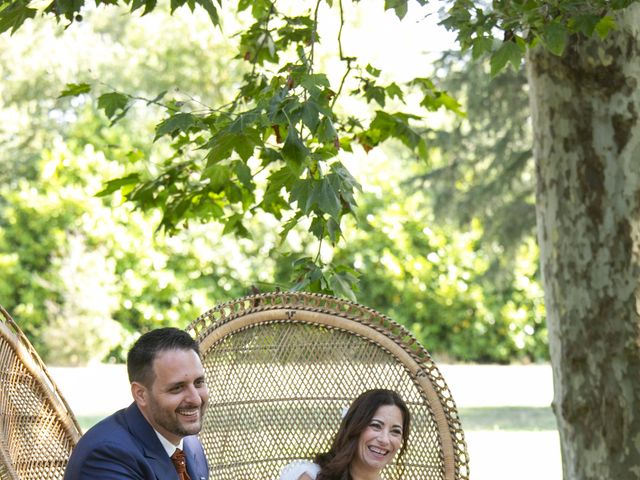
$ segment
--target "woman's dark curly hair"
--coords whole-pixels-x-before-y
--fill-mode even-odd
[[[364,392],[352,403],[347,413],[343,419],[329,451],[316,456],[315,461],[321,468],[316,480],[351,480],[350,466],[356,455],[360,435],[369,425],[379,407],[389,405],[397,406],[401,410],[403,418],[402,445],[398,453],[398,460],[402,457],[406,448],[410,422],[410,413],[405,403],[397,393],[391,390],[381,389],[375,389]]]

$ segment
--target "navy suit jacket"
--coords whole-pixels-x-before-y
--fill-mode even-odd
[[[142,414],[134,402],[127,408],[119,411],[101,421],[85,433],[73,451],[65,472],[64,480],[174,480],[178,478],[175,468],[153,429]],[[201,443],[195,436],[184,437],[184,451],[189,475],[192,480],[208,480],[208,466]]]

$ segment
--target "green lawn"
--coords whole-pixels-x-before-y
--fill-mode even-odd
[[[466,431],[556,431],[556,425],[552,410],[548,407],[468,407],[459,409],[460,416],[463,428]],[[98,415],[88,416],[78,416],[78,420],[84,432],[111,412],[107,412],[102,416]]]
[[[464,431],[555,431],[557,428],[555,418],[550,407],[468,407],[459,409],[459,413]]]

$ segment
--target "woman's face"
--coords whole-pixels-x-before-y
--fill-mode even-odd
[[[377,409],[367,428],[360,434],[357,451],[353,467],[357,469],[376,470],[382,470],[393,458],[402,445],[403,435],[403,416],[401,411],[396,405],[383,405]]]

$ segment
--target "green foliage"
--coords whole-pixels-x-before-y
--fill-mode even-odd
[[[128,109],[129,100],[127,96],[116,92],[110,92],[101,95],[98,99],[98,108],[104,110],[106,116],[114,123],[124,116]]]
[[[530,237],[516,249],[511,271],[498,274],[491,271],[494,260],[490,249],[483,249],[481,222],[474,220],[463,232],[439,221],[430,213],[428,196],[420,189],[411,193],[396,187],[391,180],[380,196],[367,195],[362,202],[361,209],[368,220],[358,232],[349,236],[346,247],[336,254],[342,259],[354,258],[357,269],[367,273],[360,277],[358,300],[386,313],[409,328],[428,349],[440,359],[506,363],[513,361],[538,361],[547,359],[547,332],[545,324],[542,289],[536,279],[538,255],[534,240]]]
[[[514,69],[518,70],[525,52],[524,43],[520,38],[519,41],[504,42],[491,56],[491,74],[495,76],[495,75],[503,70],[507,64],[511,64]]]
[[[29,7],[29,1],[23,1],[3,2],[0,5],[0,33],[10,30],[12,34],[28,19],[34,18],[37,14],[37,10]]]
[[[27,19],[49,15],[64,23],[67,37],[77,22],[86,22],[115,47],[111,65],[95,65],[100,56],[91,51],[79,62],[85,69],[53,82],[42,71],[22,82],[3,76],[3,108],[30,113],[29,125],[4,125],[0,196],[0,261],[6,270],[0,289],[46,351],[52,352],[69,321],[80,318],[87,330],[108,328],[113,318],[124,328],[112,337],[130,337],[133,331],[192,318],[207,300],[245,292],[248,281],[273,286],[271,254],[287,264],[277,264],[278,280],[299,289],[332,292],[354,299],[359,274],[352,265],[363,271],[358,299],[404,320],[421,339],[458,357],[505,361],[511,358],[539,358],[544,339],[531,267],[535,254],[525,233],[531,212],[528,152],[510,148],[512,138],[487,124],[470,94],[459,104],[438,79],[389,80],[381,69],[344,54],[341,36],[344,23],[343,2],[294,3],[284,8],[268,0],[240,1],[233,5],[249,23],[238,25],[239,35],[218,36],[220,42],[233,37],[233,52],[210,52],[185,39],[194,26],[150,32],[153,38],[131,35],[131,17],[106,15],[108,4],[142,12],[141,24],[151,18],[157,0],[101,0],[94,14],[81,0],[55,0],[37,12],[21,0],[4,0],[0,5],[0,31],[19,35]],[[488,55],[490,72],[495,75],[511,66],[517,74],[527,48],[538,43],[561,56],[575,35],[604,36],[615,27],[614,13],[632,0],[572,2],[498,1],[491,3],[454,0],[442,23],[457,32],[460,45],[478,60]],[[358,205],[363,187],[346,166],[347,153],[374,152],[391,143],[432,168],[415,177],[427,183],[444,173],[453,179],[454,189],[434,189],[429,198],[407,195],[398,236],[367,229],[376,224],[369,216],[391,218],[386,201],[365,197],[367,205]],[[75,301],[92,282],[61,282],[59,273],[68,271],[82,279],[87,272],[69,265],[72,238],[87,264],[103,265],[108,274],[93,284],[113,296],[99,312]],[[344,72],[337,82],[320,70],[319,8],[331,8],[340,20],[337,47]],[[450,225],[423,230],[434,222],[429,212],[449,194],[451,206],[468,202],[464,225],[472,225],[469,235],[457,233]],[[489,242],[497,251],[480,251],[480,243],[510,225],[516,236],[507,259],[515,265],[524,258],[526,266],[494,284],[505,264],[498,260],[504,242]],[[208,25],[220,26],[222,9],[211,0],[171,0],[169,7],[178,19],[182,6],[206,12]],[[454,112],[456,133],[425,128],[425,116],[438,109]],[[341,105],[346,94],[378,109],[354,113]],[[386,0],[383,7],[403,19],[410,7],[407,0]],[[370,239],[347,238],[349,226],[363,220]],[[159,48],[137,59],[130,52],[145,49],[148,40]],[[507,118],[521,111],[512,104],[496,116]],[[148,235],[156,226],[174,237]],[[60,58],[61,47],[48,53],[50,62]],[[406,299],[416,310],[393,308]],[[247,271],[261,274],[239,275],[239,257]],[[457,189],[474,193],[459,202]],[[500,215],[520,208],[521,216]],[[476,200],[498,197],[492,204]],[[416,244],[428,254],[415,254]],[[49,64],[49,72],[65,71]],[[131,208],[114,208],[123,201]],[[224,245],[237,248],[232,256]]]
[[[85,0],[53,0],[40,11],[29,6],[30,2],[22,0],[3,0],[0,4],[0,33],[10,30],[12,34],[21,27],[27,19],[32,19],[39,13],[53,15],[58,22],[63,18],[69,22],[67,26],[75,22],[80,22],[84,21],[83,12],[85,5]],[[171,0],[170,5],[171,14],[181,6],[187,5],[192,12],[198,6],[202,7],[207,13],[213,25],[218,25],[220,20],[218,9],[212,0]],[[150,13],[157,5],[157,0],[96,0],[96,6],[107,5],[123,5],[130,6],[131,13],[144,7],[143,15]]]
[[[350,228],[345,230],[346,246],[335,253],[337,263],[353,259],[358,271],[365,272],[359,279],[358,301],[384,312],[408,327],[438,358],[486,362],[537,361],[548,359],[546,327],[544,323],[543,295],[537,279],[538,257],[534,239],[526,235],[509,247],[510,253],[487,241],[496,232],[485,232],[477,218],[460,230],[430,213],[431,193],[434,187],[408,190],[401,188],[403,178],[411,173],[385,158],[382,165],[368,170],[367,179],[383,189],[376,194],[367,194],[360,202],[359,215],[367,221],[356,231]],[[311,258],[301,258],[296,266],[312,270],[317,283],[300,285],[304,289],[322,289],[322,269],[316,268]],[[279,279],[285,282],[289,275],[289,261],[278,261]],[[506,264],[496,271],[496,258],[502,258]]]
[[[161,228],[171,234],[196,222],[220,222],[224,232],[249,237],[245,219],[259,209],[282,221],[281,242],[304,217],[311,221],[311,233],[320,240],[336,246],[340,239],[343,217],[355,215],[358,182],[346,171],[339,158],[341,150],[350,150],[358,143],[369,150],[392,138],[397,139],[423,159],[428,149],[413,125],[421,118],[414,113],[379,111],[368,121],[346,117],[336,108],[337,92],[325,75],[315,72],[315,48],[319,41],[317,17],[310,12],[291,14],[280,11],[271,2],[255,2],[251,11],[255,21],[244,29],[238,43],[237,70],[245,72],[237,94],[218,109],[203,108],[198,102],[164,98],[163,93],[150,101],[139,95],[126,95],[97,85],[98,105],[114,125],[137,103],[156,104],[165,110],[164,118],[156,125],[155,139],[168,138],[171,150],[158,170],[111,180],[101,194],[119,192],[143,211],[162,210]],[[401,85],[393,81],[385,86],[377,83],[381,71],[370,65],[360,68],[349,59],[343,84],[351,70],[358,70],[359,89],[365,99],[386,108],[390,102],[403,104],[407,93],[420,89],[423,93],[422,106],[429,111],[444,107],[459,112],[459,104],[426,79]],[[334,265],[328,271],[327,284],[339,284],[350,277],[331,279],[343,265]],[[71,84],[64,91],[64,95],[86,95],[86,89]],[[408,2],[391,2],[386,7],[401,13]],[[250,4],[240,1],[238,11],[248,10]],[[261,198],[255,191],[264,189],[265,195]],[[263,178],[266,172],[266,186],[257,177]]]
[[[48,50],[63,51],[66,39],[42,26],[37,35],[17,31],[8,47],[0,51],[0,62],[7,66],[1,90],[0,140],[5,147],[0,154],[0,253],[0,303],[7,307],[47,362],[79,364],[98,360],[122,360],[130,342],[142,331],[161,325],[183,326],[221,299],[245,295],[252,282],[269,281],[271,267],[254,245],[220,240],[221,229],[197,228],[170,238],[152,235],[159,216],[129,209],[112,192],[125,192],[140,173],[128,170],[151,155],[147,139],[152,137],[153,123],[145,119],[149,111],[130,110],[128,116],[112,126],[88,101],[88,83],[75,82],[65,97],[56,99],[62,84],[71,82],[64,75],[78,75],[69,59],[92,68],[104,81],[151,92],[167,80],[149,70],[150,53],[141,50],[139,59],[131,56],[126,74],[115,70],[110,63],[91,64],[91,51],[78,49],[66,56],[53,56]],[[159,18],[118,35],[109,30],[84,41],[69,39],[73,44],[100,47],[106,42],[117,52],[119,42],[135,42],[138,37],[150,37],[160,28],[170,47],[198,56],[195,68],[183,65],[184,57],[176,51],[154,51],[164,59],[168,76],[177,69],[190,74],[182,80],[186,88],[202,88],[200,70],[224,71],[218,60],[195,52],[185,26],[169,27]],[[269,231],[259,231],[262,238],[276,242]],[[96,20],[115,26],[114,20],[99,16]],[[250,263],[247,258],[259,259],[259,267]],[[123,178],[104,185],[106,178]],[[33,44],[26,54],[21,48]],[[78,106],[70,109],[71,100]]]
[[[46,355],[47,361],[58,365],[67,363],[76,364],[84,364],[94,359],[106,359],[112,350],[128,343],[126,329],[113,318],[119,299],[115,287],[117,280],[114,270],[114,265],[104,248],[88,244],[84,235],[68,235],[64,246],[52,259],[53,267],[60,276],[59,290],[60,302],[50,302],[47,307],[50,320],[43,330],[44,349],[42,353]]]
[[[71,83],[68,84],[66,89],[63,90],[58,98],[62,98],[70,96],[72,97],[91,92],[91,87],[88,83],[83,83],[77,84]]]
[[[435,65],[436,70],[448,73],[439,81],[463,104],[466,117],[451,116],[442,128],[429,130],[424,133],[431,150],[431,162],[428,169],[416,168],[409,184],[413,188],[421,188],[430,191],[433,208],[440,222],[454,222],[457,228],[466,228],[476,218],[483,226],[482,242],[486,251],[494,251],[491,271],[508,272],[513,269],[513,255],[527,239],[535,238],[535,178],[527,80],[523,70],[506,72],[493,78],[489,75],[492,66],[487,60],[475,60],[454,52],[447,52]]]
[[[493,360],[504,361],[506,357],[537,359],[546,358],[546,329],[543,323],[542,294],[539,284],[535,243],[535,177],[528,106],[527,82],[523,71],[506,72],[492,79],[488,73],[491,67],[486,61],[471,61],[449,52],[436,67],[450,72],[442,84],[464,104],[466,118],[455,117],[443,130],[428,132],[430,146],[436,150],[431,169],[415,176],[409,184],[430,192],[438,225],[450,225],[457,229],[469,229],[476,225],[483,226],[476,236],[476,247],[486,263],[483,271],[474,270],[479,279],[472,285],[480,286],[484,297],[483,308],[488,314],[469,322],[479,327],[477,342],[466,336],[471,345],[467,351],[486,347]],[[473,307],[474,314],[484,310]],[[501,339],[505,334],[510,340]]]
[[[457,114],[457,115],[464,116],[461,106],[457,100],[445,91],[437,88],[433,80],[426,78],[416,78],[412,80],[412,85],[417,86],[424,95],[420,105],[433,112],[439,110],[442,106],[447,110]]]
[[[541,38],[548,50],[558,56],[562,55],[568,42],[569,32],[568,28],[557,22],[553,21],[544,26],[542,31]]]
[[[429,112],[441,108],[461,114],[460,105],[430,79],[419,78],[404,84],[380,82],[381,70],[371,65],[359,66],[356,59],[342,54],[343,5],[337,5],[341,20],[338,47],[346,72],[337,89],[323,73],[317,73],[316,49],[320,41],[317,11],[324,2],[318,2],[313,10],[304,5],[285,11],[270,1],[237,2],[237,12],[251,11],[250,24],[242,27],[236,53],[237,70],[245,72],[235,95],[217,108],[210,108],[200,102],[165,98],[166,90],[150,99],[103,88],[96,89],[98,105],[113,125],[122,119],[138,101],[164,108],[164,118],[157,124],[155,141],[167,136],[170,144],[161,167],[136,176],[128,172],[124,179],[113,179],[101,193],[119,193],[143,211],[162,210],[161,228],[172,234],[195,223],[221,222],[224,232],[249,237],[245,219],[260,209],[282,221],[281,242],[302,218],[310,219],[314,236],[336,247],[344,218],[355,215],[354,195],[358,188],[356,181],[343,182],[334,170],[342,167],[339,155],[358,144],[368,151],[396,138],[422,160],[428,160],[428,145],[417,129],[426,112],[401,111],[407,95],[419,89],[424,96],[419,105]],[[555,54],[562,55],[571,34],[604,33],[615,26],[607,12],[623,8],[631,2],[558,2],[552,6],[535,2],[494,2],[490,8],[468,0],[454,0],[442,24],[457,31],[462,49],[472,48],[475,57],[490,53],[493,76],[509,65],[518,70],[527,47],[539,41]],[[338,103],[346,80],[353,71],[359,86],[350,93],[382,108],[372,118],[360,119],[341,113]],[[51,3],[43,13],[76,22],[84,6],[84,0],[69,0]],[[204,7],[213,25],[220,25],[220,12],[211,0],[171,0],[170,7],[172,14],[179,6]],[[384,8],[403,18],[408,12],[408,1],[385,0]],[[69,84],[60,97],[86,94],[90,88],[85,82]],[[144,8],[145,15],[156,8],[154,1],[124,1],[133,11]],[[263,188],[268,194],[266,203],[255,193]],[[505,33],[502,42],[494,42],[496,31]],[[256,178],[266,173],[265,187]],[[20,25],[10,21],[14,30]]]
[[[606,0],[568,1],[545,2],[534,0],[522,0],[516,1],[504,0],[487,3],[468,0],[453,0],[441,24],[449,29],[457,32],[457,38],[463,52],[471,48],[475,59],[487,53],[491,56],[492,74],[495,75],[511,64],[515,70],[519,69],[526,48],[541,43],[552,53],[559,56],[564,54],[570,36],[579,34],[589,37],[597,33],[603,39],[611,29],[617,28],[612,13],[627,7],[638,0],[610,1]]]

